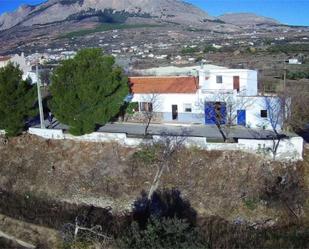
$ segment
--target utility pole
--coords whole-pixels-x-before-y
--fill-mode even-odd
[[[284,62],[284,75],[283,82],[284,80],[283,85],[284,83],[283,87],[283,91],[285,94],[286,90],[286,82],[287,74],[287,70],[286,59]]]
[[[38,101],[39,109],[40,121],[40,125],[41,129],[45,129],[44,117],[42,101],[41,92],[40,86],[41,88],[40,81],[38,66],[38,63],[36,63],[36,69],[37,85]]]
[[[286,62],[288,61],[284,60],[284,67],[283,84],[283,89],[281,99],[282,97],[282,104],[281,102],[282,107],[283,121],[283,125],[284,129],[286,128],[287,112],[286,114],[287,96],[286,86],[287,72],[287,67]]]

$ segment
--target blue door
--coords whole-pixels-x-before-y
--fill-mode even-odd
[[[215,124],[216,118],[215,120],[216,115],[215,111],[215,107],[213,103],[214,102],[206,102],[205,105],[205,124]]]
[[[220,124],[225,124],[226,122],[226,107],[225,103],[215,102],[206,102],[205,105],[205,124],[216,124],[219,120]]]
[[[246,111],[244,110],[237,110],[237,124],[240,125],[245,126],[246,124]]]

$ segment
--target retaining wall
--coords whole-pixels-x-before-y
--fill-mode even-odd
[[[134,147],[138,147],[139,145],[159,141],[165,139],[165,136],[154,135],[152,139],[147,139],[131,137],[128,137],[126,133],[116,133],[96,132],[81,136],[75,136],[65,133],[61,130],[34,128],[30,128],[28,132],[31,134],[39,136],[48,139],[67,139],[76,141],[97,142],[116,142],[124,146]],[[251,153],[260,154],[269,158],[273,158],[272,147],[273,149],[273,140],[238,139],[238,143],[207,143],[207,139],[204,137],[193,137],[189,136],[184,141],[184,145],[188,147],[196,147],[207,150],[218,150],[222,151],[229,150],[235,151],[239,150]],[[303,139],[300,137],[292,137],[292,138],[280,140],[275,159],[278,160],[285,160],[295,161],[303,159]]]

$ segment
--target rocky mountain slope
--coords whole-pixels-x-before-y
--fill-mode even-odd
[[[228,13],[218,17],[218,19],[224,22],[232,24],[243,27],[247,26],[258,25],[268,24],[269,25],[276,25],[280,24],[279,22],[274,19],[257,15],[253,13]]]
[[[201,24],[205,21],[214,19],[204,11],[192,5],[179,0],[95,0],[51,0],[36,6],[22,6],[14,12],[10,13],[6,13],[0,17],[0,30],[3,30],[11,28],[17,25],[26,26],[41,25],[70,20],[79,20],[92,17],[96,17],[102,20],[113,22],[121,22],[130,17],[141,17],[147,19],[153,19],[179,23],[182,24]],[[117,20],[113,20],[116,14],[118,18]]]

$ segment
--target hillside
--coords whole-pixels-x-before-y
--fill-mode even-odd
[[[223,21],[224,22],[232,24],[243,27],[257,25],[261,25],[265,24],[270,25],[276,25],[281,24],[276,20],[271,18],[255,15],[257,14],[251,13],[228,13],[218,17],[218,19]]]
[[[83,19],[96,17],[100,21],[104,20],[107,22],[125,22],[128,18],[139,17],[146,19],[152,18],[151,19],[163,21],[175,22],[183,24],[202,24],[205,20],[214,19],[205,12],[190,4],[177,0],[136,0],[132,1],[122,0],[64,0],[51,0],[47,2],[36,6],[22,6],[17,11],[0,16],[0,30],[3,30],[11,28],[17,25],[22,26],[44,25],[58,22],[62,22],[70,20],[75,20],[79,21]]]
[[[156,158],[160,156],[160,149],[152,147],[133,149],[125,148],[113,143],[104,144],[67,141],[44,140],[34,136],[26,135],[9,140],[8,144],[0,144],[0,198],[1,202],[0,213],[15,219],[58,230],[65,222],[73,222],[75,213],[95,208],[110,208],[114,215],[127,213],[133,201],[144,191],[148,191],[156,170],[155,164]],[[214,224],[213,237],[214,248],[237,248],[230,246],[229,240],[222,240],[222,234],[220,229],[224,229],[225,237],[232,239],[233,230],[226,230],[233,224],[238,224],[237,229],[242,229],[247,226],[256,231],[282,224],[287,228],[291,223],[302,220],[305,224],[308,219],[308,197],[306,193],[308,187],[307,156],[304,162],[285,165],[275,162],[267,161],[263,157],[239,152],[209,152],[196,149],[182,149],[170,160],[170,169],[162,176],[161,188],[178,189],[184,199],[189,201],[201,220],[205,218],[218,217],[210,224],[205,224],[206,232]],[[36,232],[38,227],[29,228],[30,223],[22,226],[28,233],[14,229],[11,224],[3,227],[4,231],[32,243],[37,243],[38,239],[46,240],[46,236]],[[248,243],[251,238],[245,238],[240,232],[230,243],[240,243],[238,236]],[[278,236],[277,243],[297,243],[286,237],[281,241]],[[297,241],[306,235],[299,230],[298,235],[294,235]],[[231,247],[223,247],[225,242]],[[225,225],[220,227],[223,220]],[[278,183],[278,178],[283,179]],[[50,235],[55,237],[54,232]]]

